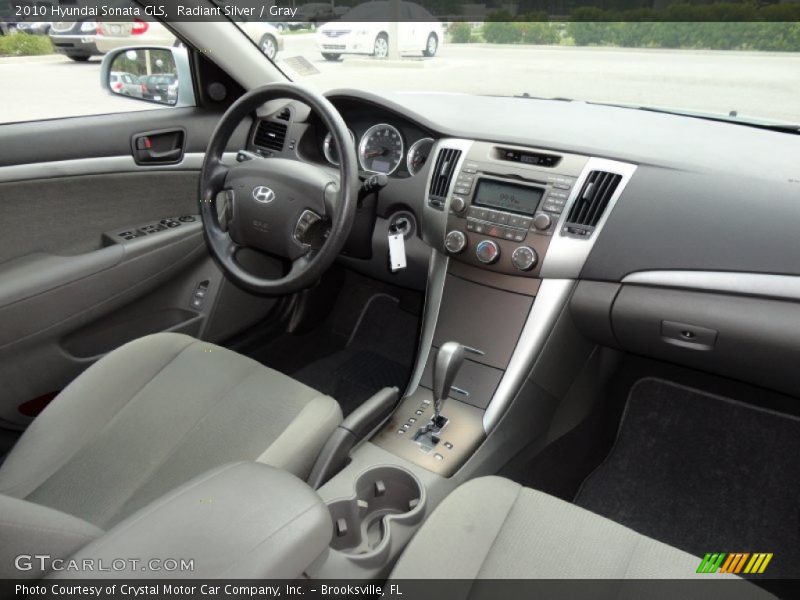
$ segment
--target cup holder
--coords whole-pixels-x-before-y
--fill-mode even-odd
[[[379,552],[389,544],[393,523],[414,525],[421,520],[425,499],[424,488],[414,475],[402,468],[391,466],[382,466],[369,469],[357,478],[355,495],[351,498],[336,500],[328,505],[334,526],[334,534],[330,547],[351,555],[371,555]]]

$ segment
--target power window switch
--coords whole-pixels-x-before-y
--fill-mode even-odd
[[[209,281],[205,280],[205,281],[200,282],[194,291],[190,302],[190,306],[195,309],[201,309],[205,301],[208,291]]]

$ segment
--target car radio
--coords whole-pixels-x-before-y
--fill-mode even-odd
[[[545,155],[546,158],[534,160],[528,158],[544,156],[526,150],[500,148],[477,142],[455,172],[449,207],[444,245],[447,252],[454,258],[477,266],[515,275],[537,276],[546,251],[584,161],[583,157]],[[559,172],[555,172],[551,165],[560,165]],[[474,159],[476,155],[483,155],[486,160]]]

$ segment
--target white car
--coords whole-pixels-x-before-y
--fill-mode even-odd
[[[378,0],[361,4],[342,16],[341,20],[333,21],[319,27],[316,34],[317,46],[325,60],[338,60],[342,54],[358,54],[369,55],[379,58],[386,58],[389,53],[391,10],[390,2],[384,0]],[[398,48],[401,53],[420,53],[428,57],[434,56],[443,40],[443,29],[441,24],[426,10],[418,4],[409,2],[401,2],[400,11],[400,21],[395,24],[398,34]]]
[[[132,22],[102,22],[98,24],[96,44],[100,52],[105,53],[117,48],[125,46],[170,46],[179,43],[174,34],[159,22],[136,20]],[[278,52],[283,49],[284,42],[281,34],[271,23],[251,21],[242,21],[236,23],[259,47],[270,60],[274,60]]]

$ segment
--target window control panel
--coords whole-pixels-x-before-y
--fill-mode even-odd
[[[197,222],[200,218],[196,215],[181,215],[183,216],[169,217],[153,222],[126,228],[106,234],[106,235],[112,243],[117,243],[123,241],[129,241],[155,234],[164,231],[177,228],[184,224]]]

